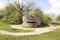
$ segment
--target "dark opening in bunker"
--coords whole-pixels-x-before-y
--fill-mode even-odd
[[[35,22],[26,22],[29,23],[37,23]]]

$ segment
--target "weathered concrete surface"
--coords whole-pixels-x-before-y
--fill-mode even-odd
[[[27,24],[25,25],[28,26],[36,27],[41,24],[41,20],[39,16],[31,15],[25,15],[21,18],[23,19],[23,24]]]

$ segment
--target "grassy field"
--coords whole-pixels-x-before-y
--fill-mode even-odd
[[[35,30],[26,30],[18,29],[20,30],[11,28],[9,24],[1,23],[0,24],[0,30],[3,30],[11,32],[31,32]]]
[[[19,37],[13,36],[4,35],[0,34],[0,40],[60,40],[60,29],[56,29],[56,30],[52,32],[46,33],[40,35],[28,36],[24,36],[20,37],[19,35]]]
[[[60,21],[55,21],[57,22],[52,22],[51,24],[56,26],[60,25]]]
[[[50,32],[39,35],[27,36],[18,36],[20,37],[15,36],[5,35],[0,34],[0,40],[60,40],[60,29],[57,29],[52,32]],[[4,30],[12,32],[28,32],[32,30],[26,30],[28,31],[24,30],[17,30],[10,27],[11,26],[4,23],[0,23],[0,30]]]

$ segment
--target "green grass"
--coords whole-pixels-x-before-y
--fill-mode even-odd
[[[18,36],[12,36],[4,35],[0,34],[0,40],[60,40],[60,29],[56,29],[56,30],[52,32],[46,33],[40,35],[28,36],[22,36],[16,37]]]
[[[0,30],[12,31],[14,30],[9,26],[11,25],[7,24],[1,22],[0,25]]]
[[[0,23],[0,30],[3,30],[11,32],[31,32],[35,30],[25,30],[19,29],[21,30],[11,28],[9,24],[4,23]]]
[[[50,25],[46,24],[42,24],[37,27],[39,28],[48,27]]]
[[[51,24],[56,26],[60,25],[60,21],[55,21],[57,22],[52,22]]]
[[[39,35],[27,36],[17,36],[19,37],[15,36],[5,35],[0,34],[0,40],[60,40],[60,29],[57,29],[52,32],[50,32]],[[0,30],[4,30],[12,32],[28,32],[32,30],[17,30],[10,27],[11,26],[4,23],[0,23]]]

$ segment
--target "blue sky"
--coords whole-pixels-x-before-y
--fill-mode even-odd
[[[50,9],[50,3],[49,5],[48,0],[30,0],[31,1],[35,2],[36,6],[41,8],[43,10],[41,11],[46,11]],[[28,1],[25,0],[23,1],[29,2],[29,0],[27,0]]]
[[[24,0],[24,2],[31,2],[29,1],[34,2],[35,2],[35,4],[36,6],[41,8],[43,12],[48,13],[52,14],[50,13],[59,14],[60,14],[60,0]],[[7,2],[7,0],[0,0],[0,9],[4,8],[6,6]],[[10,0],[8,0],[8,1],[9,1]]]

